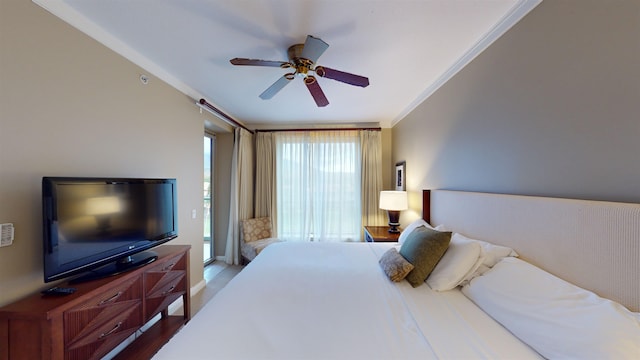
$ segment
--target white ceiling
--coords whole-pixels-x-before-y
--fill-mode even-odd
[[[33,1],[140,66],[194,99],[203,98],[250,128],[329,125],[377,125],[389,127],[401,119],[542,0],[227,0],[35,0]],[[287,71],[279,68],[230,65],[229,59],[237,57],[288,61],[286,51],[291,44],[304,43],[307,34],[321,38],[330,45],[316,64],[369,77],[370,86],[362,88],[323,78],[318,81],[330,102],[327,107],[318,109],[301,79],[296,79],[270,100],[262,100],[257,96]]]

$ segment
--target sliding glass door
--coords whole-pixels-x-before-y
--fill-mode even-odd
[[[203,211],[204,225],[203,233],[204,247],[203,252],[205,265],[212,262],[215,259],[213,237],[213,196],[213,166],[215,147],[215,136],[210,134],[205,134],[204,139],[204,176],[203,180],[204,198],[204,207]]]

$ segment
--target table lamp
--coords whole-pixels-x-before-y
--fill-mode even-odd
[[[388,231],[391,233],[399,233],[400,231],[398,228],[400,224],[399,221],[400,211],[408,209],[408,204],[407,193],[404,191],[380,191],[379,208],[388,211],[389,224],[390,229]]]

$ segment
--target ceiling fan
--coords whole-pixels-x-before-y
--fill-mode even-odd
[[[328,44],[319,38],[308,35],[304,44],[296,44],[289,47],[288,52],[289,62],[241,58],[235,58],[230,60],[231,64],[236,65],[279,67],[284,69],[293,68],[294,72],[285,74],[258,96],[265,100],[270,99],[286,86],[290,81],[297,77],[303,78],[305,84],[315,101],[318,107],[323,107],[329,104],[329,102],[317,81],[316,77],[309,73],[313,72],[318,76],[335,80],[355,86],[365,87],[369,85],[369,80],[365,77],[321,66],[314,65],[317,60],[329,46]]]

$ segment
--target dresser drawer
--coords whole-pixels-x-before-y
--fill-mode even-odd
[[[138,276],[130,280],[108,289],[99,295],[92,297],[64,312],[63,316],[64,322],[64,335],[65,358],[70,359],[84,359],[99,358],[108,352],[113,346],[127,337],[143,324],[141,311],[142,303],[142,276]]]
[[[65,314],[69,314],[84,311],[82,310],[106,306],[124,301],[135,300],[140,300],[143,295],[141,277],[140,275],[125,282],[123,282],[116,286],[109,288],[98,295],[95,296],[88,299],[66,311]],[[66,318],[65,321],[69,321]]]
[[[141,313],[142,300],[132,300],[109,305],[104,307],[95,319],[95,321],[91,321],[78,332],[75,337],[71,338],[65,345],[65,359],[99,359],[141,327],[143,323]]]
[[[186,293],[187,281],[187,254],[179,254],[151,266],[144,273],[144,295],[145,299],[144,308],[144,319],[147,321],[159,313],[180,297]]]
[[[145,273],[145,282],[149,285],[145,293],[146,299],[165,296],[169,293],[183,291],[185,287],[184,280],[186,273],[185,271],[172,271],[164,273]]]
[[[186,271],[182,270],[174,270],[165,272],[145,272],[145,320],[147,321],[184,294],[186,290]]]
[[[167,259],[162,261],[155,264],[152,263],[145,272],[165,272],[173,270],[186,270],[186,254],[181,254]]]

